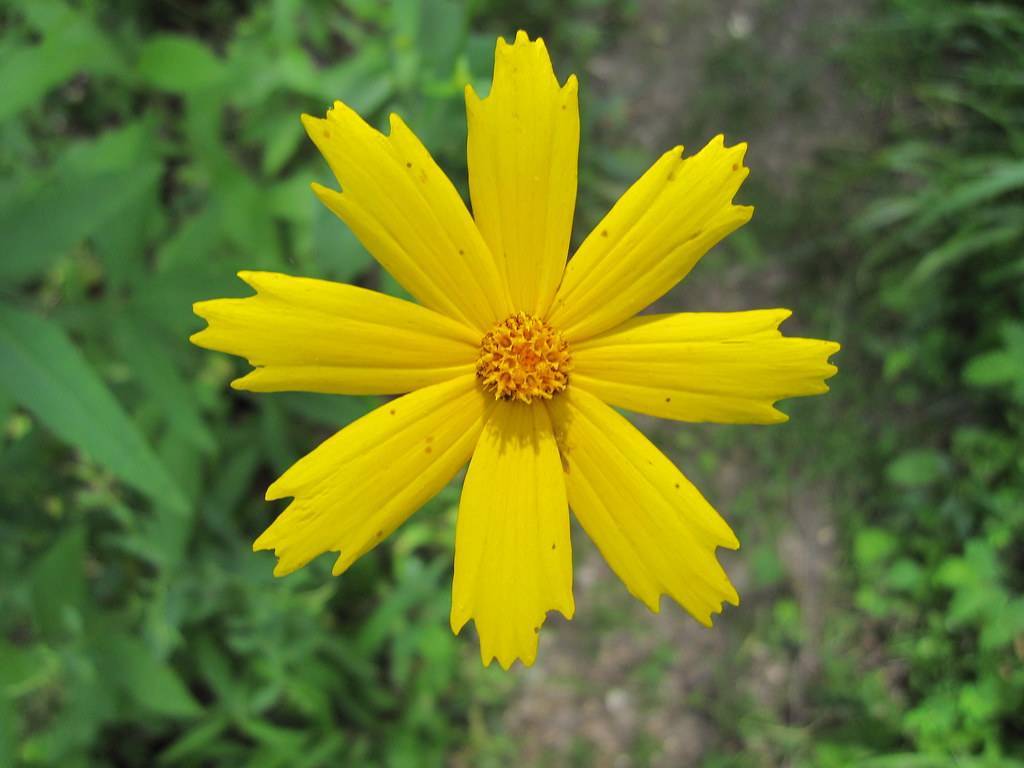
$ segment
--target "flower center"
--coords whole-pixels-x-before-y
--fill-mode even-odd
[[[568,345],[561,335],[545,321],[521,312],[512,315],[494,326],[482,339],[476,372],[485,390],[493,391],[496,399],[515,400],[530,403],[535,398],[549,399],[566,388],[572,363]]]

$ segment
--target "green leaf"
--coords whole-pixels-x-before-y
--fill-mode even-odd
[[[57,325],[48,320],[0,305],[0,385],[8,390],[11,396],[61,439],[84,452],[130,485],[179,512],[187,511],[189,503],[142,435],[98,375]]]
[[[933,450],[922,449],[904,453],[890,463],[887,469],[887,475],[890,481],[897,485],[912,488],[928,486],[940,479],[948,470],[948,460],[943,454]]]
[[[911,283],[918,284],[928,281],[941,271],[978,253],[982,253],[1019,240],[1024,227],[1019,222],[1009,222],[1004,226],[984,229],[977,231],[962,233],[946,241],[938,247],[924,254],[908,278]]]
[[[155,187],[160,173],[159,165],[150,164],[124,171],[72,176],[63,183],[48,183],[5,208],[0,214],[0,280],[20,281],[36,276],[70,249],[95,233],[107,222],[119,215],[147,191]]]
[[[167,749],[160,753],[158,761],[161,765],[181,765],[186,759],[197,755],[206,747],[219,738],[229,725],[228,719],[222,715],[218,715],[210,719],[199,723],[182,733]]]
[[[913,233],[921,232],[936,223],[972,207],[985,203],[1008,192],[1024,188],[1024,161],[997,158],[976,169],[977,177],[957,185],[951,190],[944,190],[941,201],[928,207],[911,228]]]
[[[873,527],[862,528],[857,532],[854,544],[854,553],[857,564],[862,568],[868,570],[874,570],[881,563],[892,556],[898,550],[898,542],[892,534],[885,530]]]
[[[172,717],[195,717],[202,713],[202,708],[174,669],[166,662],[157,658],[143,642],[130,635],[114,632],[97,639],[99,660],[108,681],[121,690],[139,705],[157,714]]]
[[[81,629],[86,608],[86,587],[84,574],[85,532],[79,525],[65,532],[34,565],[30,578],[33,610],[36,625],[42,636],[51,641],[60,639]]]
[[[1024,358],[1016,356],[1007,351],[994,351],[977,356],[971,359],[965,367],[963,373],[964,382],[974,387],[983,388],[1003,385],[1012,383],[1024,375]]]
[[[263,151],[261,166],[262,172],[268,176],[274,176],[281,170],[300,145],[305,136],[301,123],[292,112],[288,111],[268,119],[261,128],[264,130]]]
[[[0,701],[5,695],[16,697],[42,685],[52,678],[59,667],[58,656],[43,643],[38,643],[27,645],[15,645],[0,638]]]
[[[17,736],[20,725],[20,715],[6,697],[0,696],[0,765],[15,765],[17,752]]]
[[[0,69],[0,83],[4,83],[4,95],[0,102],[0,123],[41,100],[48,92],[80,71],[105,74],[116,74],[125,70],[121,57],[115,48],[87,17],[63,5],[57,8],[45,27],[40,30],[45,34],[41,43],[6,51]]]
[[[153,325],[136,310],[122,311],[116,334],[125,360],[132,368],[134,373],[153,401],[163,411],[168,429],[179,432],[195,447],[205,453],[211,452],[215,446],[214,438],[205,424],[192,391],[173,363],[172,358],[160,349],[166,341],[163,330]]]
[[[225,76],[225,65],[210,50],[191,37],[167,34],[153,37],[147,40],[141,51],[135,70],[145,83],[157,89],[184,94],[200,92],[220,83]]]

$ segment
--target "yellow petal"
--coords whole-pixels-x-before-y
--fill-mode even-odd
[[[731,423],[775,423],[789,418],[773,406],[781,398],[819,394],[829,391],[824,381],[836,373],[836,367],[828,363],[828,357],[840,349],[835,342],[782,336],[777,326],[791,314],[789,310],[778,309],[728,313],[686,313],[637,317],[612,330],[574,346],[572,383],[615,406],[664,418]]]
[[[515,309],[540,316],[547,311],[560,281],[567,256],[576,196],[579,135],[577,81],[572,75],[563,87],[558,84],[543,40],[530,41],[525,32],[518,32],[513,46],[498,38],[490,96],[481,100],[468,85],[466,90],[469,180],[474,216],[483,236],[505,271]]]
[[[484,330],[510,314],[511,309],[502,275],[455,188],[414,134],[397,115],[391,115],[391,134],[384,136],[343,103],[337,101],[324,120],[303,114],[303,125],[329,164],[342,187],[341,192],[313,184],[313,189],[324,204],[339,216],[387,271],[423,305]]]
[[[711,247],[751,218],[753,208],[730,204],[749,170],[742,165],[746,144],[725,148],[723,137],[717,136],[697,154],[684,160],[680,146],[663,155],[622,197],[578,249],[569,264],[547,319],[571,341],[578,341],[614,327],[651,304],[678,283]]]
[[[278,558],[275,575],[290,574],[322,553],[333,550],[340,553],[332,571],[338,575],[397,528],[404,520],[437,493],[468,460],[493,402],[482,393],[473,374],[413,392],[384,405],[347,426],[296,463],[267,490],[267,500],[294,497],[293,501],[254,543],[254,550],[273,549]]]
[[[486,666],[494,657],[505,670],[519,657],[527,667],[535,661],[539,631],[549,610],[558,610],[567,618],[573,617],[572,566],[568,508],[561,463],[547,412],[543,406],[499,401],[492,412],[477,445],[466,478],[458,514],[451,626],[456,635],[471,617],[480,636],[481,658]]]
[[[258,293],[244,299],[220,299],[194,304],[195,313],[209,322],[208,327],[190,337],[199,346],[247,358],[256,369],[233,383],[234,388],[258,391],[306,391],[345,394],[397,394],[472,373],[480,336],[466,325],[415,304],[351,285],[265,272],[242,272],[238,275]]]
[[[738,548],[738,542],[729,527],[671,462],[622,416],[593,396],[574,385],[548,403],[565,470],[569,504],[578,520],[630,592],[657,613],[661,594],[668,594],[704,625],[711,625],[711,614],[720,612],[724,600],[738,606],[738,595],[715,557],[716,546]]]

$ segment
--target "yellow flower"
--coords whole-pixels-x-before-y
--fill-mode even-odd
[[[267,491],[267,500],[293,497],[291,503],[254,543],[254,550],[273,549],[278,559],[275,575],[289,574],[326,551],[337,551],[336,576],[389,535],[469,463],[458,512],[451,624],[454,633],[474,619],[484,664],[534,663],[539,631],[549,609],[573,616],[569,507],[629,591],[656,613],[665,593],[706,626],[726,601],[738,606],[738,596],[716,558],[715,547],[739,547],[730,528],[679,470],[614,407],[680,421],[773,423],[787,420],[773,405],[780,398],[823,393],[836,370],[826,359],[840,348],[834,342],[783,337],[778,329],[789,310],[636,315],[678,283],[710,247],[751,218],[752,208],[731,203],[746,174],[743,144],[727,148],[721,135],[689,158],[677,147],[664,154],[622,197],[566,263],[577,188],[579,121],[576,77],[558,85],[543,41],[519,32],[512,46],[499,38],[491,92],[484,100],[466,87],[471,216],[459,194],[406,124],[394,114],[386,136],[338,101],[323,120],[304,115],[303,122],[343,189],[312,188],[419,304],[344,284],[263,272],[239,273],[256,295],[197,303],[194,310],[210,324],[191,339],[200,346],[246,357],[255,368],[231,386],[251,391],[306,391],[356,395],[406,393],[347,426],[285,472]]]

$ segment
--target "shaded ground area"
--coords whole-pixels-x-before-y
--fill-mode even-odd
[[[505,731],[517,740],[524,765],[682,766],[742,750],[753,765],[779,765],[780,757],[765,721],[801,728],[809,718],[807,700],[819,670],[821,638],[830,600],[838,599],[833,583],[836,532],[831,519],[829,478],[803,478],[784,427],[678,426],[650,419],[633,418],[673,458],[736,529],[744,548],[720,556],[743,598],[740,609],[727,608],[708,632],[665,597],[658,617],[631,598],[578,527],[574,533],[577,617],[570,623],[552,615],[543,632],[537,665],[526,673],[519,697],[505,714]],[[866,126],[834,54],[859,15],[858,4],[803,1],[784,4],[763,0],[723,4],[642,1],[635,24],[614,49],[593,60],[584,82],[622,105],[629,115],[621,141],[640,142],[653,159],[669,146],[684,142],[692,152],[717,132],[751,143],[747,161],[753,173],[740,199],[759,205],[752,232],[781,205],[800,205],[799,177],[811,171],[819,151],[864,141]],[[660,310],[724,310],[788,305],[785,257],[744,258],[734,245],[721,247],[659,306]],[[790,637],[765,636],[768,622],[789,627]],[[800,327],[796,318],[787,325],[788,333],[823,331]],[[785,410],[812,414],[814,402]],[[755,729],[742,720],[763,717]]]

